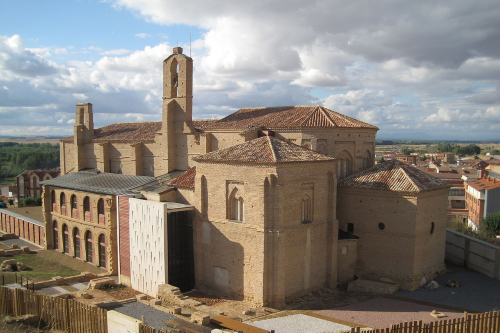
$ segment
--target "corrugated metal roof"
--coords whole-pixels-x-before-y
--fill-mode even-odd
[[[131,194],[140,189],[146,185],[151,185],[154,183],[160,184],[155,177],[127,175],[108,173],[73,172],[59,177],[41,182],[42,185],[46,185],[69,189],[95,193],[117,195],[124,195]]]
[[[334,160],[334,158],[322,154],[288,142],[273,137],[265,136],[241,144],[224,149],[218,150],[192,159],[198,162],[228,162],[259,163],[280,163],[301,162],[324,161]]]
[[[342,180],[338,184],[339,187],[361,188],[399,192],[409,194],[414,194],[422,192],[431,191],[451,187],[446,182],[430,175],[402,162],[396,160],[392,160],[384,163],[378,164],[371,168],[350,176]]]

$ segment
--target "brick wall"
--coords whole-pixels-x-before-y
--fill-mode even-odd
[[[0,227],[3,232],[7,233],[11,233],[15,234],[21,238],[44,247],[45,245],[44,229],[43,222],[37,222],[30,220],[26,220],[18,216],[10,215],[8,211],[0,211],[0,218],[1,222]]]
[[[129,219],[129,198],[118,196],[119,213],[119,226],[120,248],[120,280],[125,279],[124,283],[129,284],[130,282],[130,252]]]

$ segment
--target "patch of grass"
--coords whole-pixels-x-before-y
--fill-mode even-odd
[[[54,261],[47,260],[42,258],[36,254],[21,254],[21,255],[10,257],[6,257],[0,256],[0,262],[10,259],[14,259],[18,262],[23,262],[29,269],[25,271],[9,272],[0,272],[0,275],[4,275],[5,283],[6,284],[15,282],[15,274],[17,273],[18,278],[22,276],[33,282],[49,280],[53,277],[58,276],[65,277],[79,275],[80,272]]]
[[[112,291],[122,289],[126,287],[125,285],[121,284],[115,284],[107,283],[103,285],[102,284],[101,290],[106,291]]]

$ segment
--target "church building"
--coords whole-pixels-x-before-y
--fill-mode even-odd
[[[105,266],[110,273],[118,274],[122,282],[155,297],[160,285],[171,284],[185,291],[193,288],[263,305],[283,306],[288,299],[324,287],[336,288],[338,284],[364,278],[391,282],[397,287],[416,289],[414,281],[432,278],[444,268],[444,231],[446,227],[446,204],[443,211],[430,201],[447,199],[447,185],[435,179],[416,176],[410,180],[419,190],[416,199],[398,191],[378,193],[371,188],[357,189],[359,184],[400,182],[402,176],[391,172],[380,178],[353,179],[358,173],[377,174],[374,165],[375,138],[378,128],[321,106],[299,106],[243,108],[219,120],[192,120],[193,86],[193,60],[182,53],[182,48],[175,46],[173,54],[163,62],[163,101],[161,122],[118,123],[94,129],[92,103],[78,104],[73,136],[61,140],[61,177],[44,183],[44,205],[47,246],[71,254],[76,252],[58,243],[65,237],[58,220],[65,220],[65,225],[80,230],[95,230],[94,234],[102,234],[106,256],[92,261]],[[407,239],[424,234],[424,219],[432,219],[431,244],[439,256],[430,260],[414,250],[399,258],[410,271],[401,279],[396,266],[384,271],[384,260],[391,261],[391,252],[380,251],[380,272],[369,269],[360,254],[370,253],[370,247],[393,247],[394,253]],[[375,196],[379,203],[387,196],[391,201],[406,201],[395,215],[387,214],[384,224],[391,227],[390,237],[380,244],[365,239],[382,220],[373,220],[373,206],[361,204],[360,196]],[[83,202],[75,202],[76,211],[62,209],[62,191]],[[337,191],[340,180],[345,180],[342,186],[356,188],[355,192],[343,191],[341,205]],[[418,262],[418,269],[411,269],[413,261]],[[69,177],[82,180],[74,185]]]

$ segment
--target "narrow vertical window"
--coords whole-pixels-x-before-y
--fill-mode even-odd
[[[57,221],[53,221],[53,238],[54,242],[53,246],[54,250],[58,250],[59,248],[59,247],[58,226]]]
[[[76,258],[80,258],[80,236],[79,229],[75,227],[73,237],[74,253]]]
[[[104,201],[101,197],[98,202],[98,223],[100,224],[104,224],[105,220],[104,213]]]
[[[63,235],[63,250],[65,254],[69,254],[69,241],[68,228],[66,224],[63,224],[63,231],[62,229]]]
[[[52,212],[56,211],[56,194],[54,190],[52,190],[51,193],[51,210]]]
[[[99,266],[105,268],[106,266],[106,249],[105,238],[104,234],[101,234],[98,239],[99,245]]]
[[[61,215],[66,215],[66,200],[64,192],[63,191],[60,195],[60,199]]]
[[[90,203],[90,200],[88,196],[84,198],[84,220],[87,221],[91,221]]]
[[[86,254],[86,261],[91,263],[93,262],[92,251],[92,235],[90,231],[87,231],[85,236]]]

